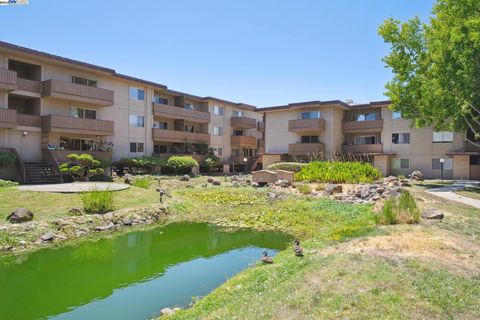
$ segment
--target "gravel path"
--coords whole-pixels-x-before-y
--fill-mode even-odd
[[[428,193],[450,200],[459,202],[468,205],[475,207],[480,209],[480,200],[462,196],[453,192],[454,191],[462,190],[467,187],[480,187],[480,184],[477,182],[458,182],[451,185],[446,186],[427,190]]]
[[[50,192],[55,193],[76,193],[87,192],[93,190],[106,191],[104,190],[118,191],[130,188],[128,184],[117,183],[103,182],[76,182],[74,183],[51,184],[37,185],[26,185],[18,186],[18,189],[24,191]]]

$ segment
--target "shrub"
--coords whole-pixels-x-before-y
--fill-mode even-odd
[[[94,214],[103,214],[113,210],[115,202],[115,196],[114,192],[109,190],[105,191],[101,191],[94,189],[93,190],[81,194],[80,196],[83,203],[83,208],[85,213]]]
[[[15,164],[16,159],[16,155],[14,153],[8,152],[0,152],[0,167],[7,167]]]
[[[149,189],[153,181],[153,177],[149,176],[139,176],[134,178],[132,182],[132,185],[136,187],[147,189]]]
[[[60,166],[60,173],[71,176],[73,180],[78,181],[88,181],[92,177],[97,175],[101,175],[105,172],[101,167],[100,161],[96,159],[92,156],[88,154],[71,154],[66,157],[69,159],[69,162],[62,163]]]
[[[306,163],[292,162],[278,162],[280,163],[275,163],[268,166],[267,169],[270,170],[283,170],[295,172],[299,172],[302,168],[303,166],[307,165]]]
[[[299,192],[303,194],[310,194],[312,191],[312,187],[311,189],[310,185],[306,184],[301,184],[303,185],[299,185],[298,188]]]
[[[392,196],[385,200],[379,214],[379,223],[384,224],[389,224],[389,225],[406,223],[409,224],[418,223],[420,219],[420,211],[416,203],[414,197],[410,193],[405,191],[406,192],[402,192],[400,196]]]
[[[372,182],[380,178],[381,177],[381,173],[369,163],[328,161],[324,162],[316,161],[303,166],[301,170],[295,174],[296,181],[300,181],[332,183],[349,183]]]
[[[167,160],[166,164],[166,168],[173,172],[177,174],[186,173],[190,173],[193,168],[198,167],[198,163],[196,160],[189,156],[172,156]]]
[[[151,170],[153,168],[158,167],[162,167],[164,166],[166,161],[163,159],[152,157],[143,156],[141,157],[121,158],[118,164],[122,166],[125,166],[137,168],[147,169]]]
[[[17,186],[18,184],[18,182],[16,182],[8,180],[4,180],[0,179],[0,187],[10,187]]]

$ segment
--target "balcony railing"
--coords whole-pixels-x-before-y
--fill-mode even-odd
[[[15,71],[4,69],[0,69],[0,90],[12,91],[17,89],[17,74]]]
[[[382,153],[383,148],[382,144],[362,144],[360,145],[342,145],[342,153],[354,153],[358,154],[371,153]]]
[[[234,128],[251,129],[256,128],[257,124],[256,123],[256,119],[251,118],[242,116],[243,117],[232,117],[231,120],[231,126]]]
[[[43,81],[42,86],[42,96],[68,100],[88,103],[103,106],[110,106],[114,104],[114,91],[100,88],[77,84],[69,82],[50,79],[52,80]]]
[[[39,81],[31,80],[29,79],[17,78],[17,90],[19,90],[37,93],[41,93],[41,82]]]
[[[77,154],[87,154],[92,155],[95,159],[99,159],[109,161],[113,160],[112,159],[112,152],[110,151],[88,151],[68,150],[49,150],[50,153],[58,163],[67,162],[68,160],[67,156],[74,153]]]
[[[306,119],[290,120],[289,123],[289,131],[292,132],[321,132],[325,130],[325,120],[320,118],[315,118],[317,119]]]
[[[231,147],[238,148],[243,148],[256,149],[257,147],[257,141],[256,137],[252,136],[231,136]]]
[[[263,122],[258,122],[258,126],[257,127],[258,131],[263,132],[264,132],[265,128],[265,123]]]
[[[79,134],[97,135],[104,136],[110,136],[114,134],[114,122],[112,121],[91,119],[87,119],[70,117],[54,115],[42,116],[42,130],[44,133],[55,132]]]
[[[24,114],[17,113],[17,124],[20,126],[37,127],[41,127],[41,117],[36,115],[32,115]]]
[[[15,128],[17,125],[17,111],[15,110],[10,109],[0,108],[0,128]]]
[[[292,143],[294,144],[289,144],[288,149],[288,154],[291,155],[301,156],[312,155],[316,155],[324,152],[325,147],[323,143]]]
[[[186,156],[194,158],[197,162],[204,162],[207,156],[207,155],[190,154],[182,153],[155,153],[151,156],[162,159],[167,159],[173,156]]]
[[[182,119],[187,120],[192,122],[207,123],[210,121],[210,113],[202,111],[186,109],[186,108],[179,107],[162,104],[154,104],[153,110],[155,116],[163,117],[173,119]]]
[[[153,130],[153,139],[157,141],[175,142],[182,143],[190,142],[195,143],[210,143],[210,135],[203,133],[195,133],[182,131],[170,130],[155,128]]]
[[[383,121],[381,118],[380,120],[360,121],[343,121],[343,132],[346,133],[358,133],[363,132],[367,133],[376,132],[381,132],[383,128]]]

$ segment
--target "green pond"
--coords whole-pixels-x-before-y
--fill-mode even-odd
[[[159,314],[163,307],[188,307],[194,297],[206,295],[232,276],[258,261],[266,248],[271,256],[284,249],[291,239],[287,235],[273,232],[258,232],[247,230],[228,232],[212,225],[192,223],[176,223],[153,229],[132,232],[94,241],[85,241],[77,245],[41,250],[25,255],[0,257],[0,319],[18,320],[39,319],[107,319],[122,320],[149,319]]]

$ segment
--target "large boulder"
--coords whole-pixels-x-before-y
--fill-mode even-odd
[[[422,218],[427,219],[433,219],[440,220],[444,218],[444,214],[441,210],[437,209],[426,209],[421,213]]]
[[[30,221],[33,219],[33,213],[27,209],[23,208],[18,208],[13,211],[8,217],[7,215],[7,220],[12,223],[20,223]]]
[[[325,187],[324,193],[328,195],[331,195],[335,193],[341,193],[343,192],[343,188],[341,184],[328,183]]]
[[[419,181],[423,181],[423,174],[419,171],[414,171],[410,174],[410,178],[413,180]]]
[[[184,175],[179,179],[182,181],[189,181],[190,180],[190,176],[188,175]]]

